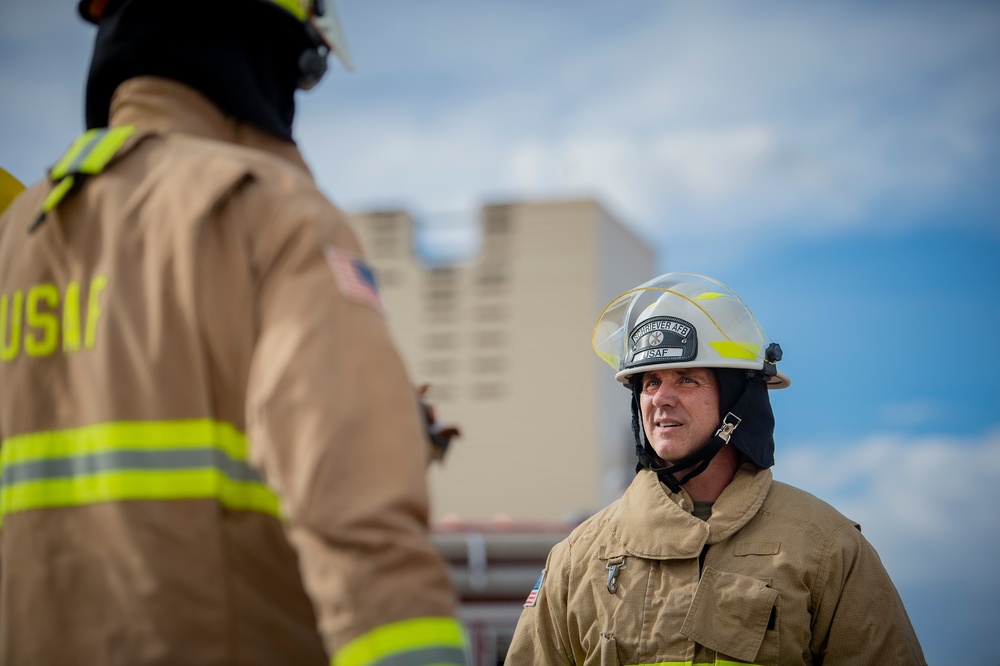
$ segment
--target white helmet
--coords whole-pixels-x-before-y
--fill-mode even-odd
[[[769,389],[785,388],[791,384],[789,378],[775,368],[781,357],[780,347],[769,339],[745,303],[733,291],[717,280],[699,274],[674,272],[662,275],[622,294],[607,306],[596,324],[592,342],[595,352],[616,371],[616,379],[626,385],[634,374],[652,370],[679,368],[731,368],[762,372],[766,377]]]

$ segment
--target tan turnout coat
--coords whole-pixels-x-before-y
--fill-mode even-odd
[[[813,664],[918,666],[926,663],[900,598],[873,548],[863,537],[858,526],[815,497],[772,479],[771,472],[745,463],[716,502],[707,523],[693,516],[691,498],[684,492],[672,495],[653,473],[643,469],[620,500],[588,520],[551,551],[535,604],[524,608],[506,662],[508,666],[576,665],[612,666],[622,665],[751,664],[772,665]]]
[[[360,248],[342,213],[319,193],[297,148],[226,117],[203,96],[176,82],[146,76],[123,83],[112,103],[111,126],[136,125],[136,132],[103,171],[68,196],[30,235],[27,230],[53,186],[44,180],[17,199],[0,220],[0,291],[3,309],[0,357],[0,432],[3,461],[0,546],[0,663],[18,666],[178,664],[321,664],[348,642],[389,623],[452,616],[455,600],[444,567],[427,536],[426,444],[414,390],[367,283],[349,285],[335,267],[358,273]]]

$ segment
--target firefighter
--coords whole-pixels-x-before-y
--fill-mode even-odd
[[[79,11],[98,27],[86,89],[87,132],[0,217],[0,518],[0,664],[64,665],[465,664],[465,640],[445,566],[429,540],[424,414],[388,330],[376,284],[343,214],[320,193],[292,137],[295,93],[319,81],[331,53],[348,60],[329,0],[83,0]]]
[[[769,340],[742,299],[717,280],[694,274],[669,272],[621,295],[603,311],[594,332],[594,349],[630,391],[638,473],[622,498],[580,525],[549,553],[546,566],[524,606],[506,662],[510,666],[569,664],[925,664],[922,651],[894,585],[858,526],[812,495],[772,479],[774,422],[768,390],[789,387],[789,378],[778,369],[781,347]]]

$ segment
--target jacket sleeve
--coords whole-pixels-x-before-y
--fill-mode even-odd
[[[554,546],[548,556],[540,585],[535,594],[534,605],[526,605],[522,611],[508,651],[505,666],[564,666],[574,664],[570,649],[568,608],[567,603],[570,572],[568,542],[564,541]]]
[[[334,665],[363,666],[398,659],[399,663],[456,665],[465,663],[465,636],[455,614],[455,597],[443,562],[429,539],[425,436],[415,392],[366,276],[360,248],[341,213],[313,188],[281,196],[264,196],[263,188],[248,187],[237,206],[240,216],[257,222],[249,226],[248,243],[255,290],[255,342],[247,378],[247,427],[252,459],[280,498],[289,540],[297,550],[304,583],[317,613],[319,628]],[[349,274],[337,276],[337,262]],[[344,282],[354,276],[361,283]]]
[[[862,664],[894,664],[920,666],[926,664],[920,645],[898,593],[875,550],[864,537],[857,525],[851,524],[838,530],[827,543],[823,559],[815,612],[813,618],[811,649],[818,663],[835,664],[853,663]]]

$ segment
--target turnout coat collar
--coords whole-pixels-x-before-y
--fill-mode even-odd
[[[744,462],[729,485],[714,504],[712,514],[707,522],[691,514],[693,503],[686,491],[671,493],[651,471],[644,469],[640,471],[613,511],[610,521],[612,537],[623,552],[609,555],[628,555],[650,559],[683,559],[697,557],[705,546],[721,542],[739,530],[757,514],[771,486],[772,476],[770,470],[757,468],[748,462]],[[650,524],[665,527],[651,531]],[[662,538],[664,533],[672,535],[668,541]]]
[[[311,176],[311,172],[296,144],[267,133],[250,124],[226,115],[206,97],[191,87],[169,79],[152,76],[141,76],[127,80],[118,87],[112,99],[109,126],[135,125],[145,130],[164,133],[176,132],[191,136],[222,141],[264,151],[281,158]]]

